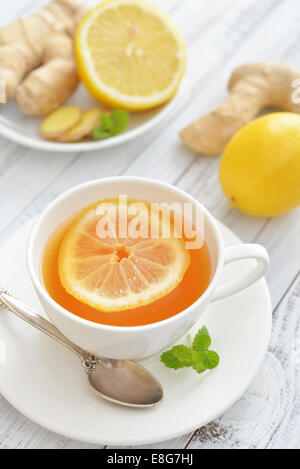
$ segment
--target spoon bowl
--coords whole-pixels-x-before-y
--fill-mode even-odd
[[[91,385],[102,397],[115,403],[119,403],[122,401],[126,401],[127,406],[134,407],[152,407],[162,400],[163,396],[163,390],[157,379],[141,366],[134,362],[129,360],[107,360],[103,359],[98,361],[97,365],[93,372],[88,374],[88,379]]]

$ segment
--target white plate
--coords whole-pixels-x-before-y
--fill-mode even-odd
[[[23,115],[14,101],[6,105],[1,107],[0,124],[0,134],[9,139],[20,144],[33,148],[47,151],[60,152],[70,152],[89,151],[103,149],[121,144],[138,137],[154,128],[174,110],[180,101],[183,94],[183,85],[182,85],[174,98],[168,103],[149,111],[134,113],[130,113],[130,123],[125,132],[115,137],[102,140],[94,140],[75,143],[56,143],[42,139],[39,134],[39,126],[42,118],[34,118]],[[83,110],[99,106],[99,103],[91,97],[81,83],[67,103],[76,104]]]
[[[97,444],[122,445],[138,445],[170,439],[195,429],[211,421],[232,406],[246,390],[257,373],[263,361],[268,346],[271,329],[271,305],[268,289],[264,279],[249,288],[225,300],[210,305],[200,323],[206,324],[212,335],[212,348],[220,354],[221,362],[218,368],[201,376],[189,369],[173,371],[161,365],[158,356],[141,362],[161,381],[165,391],[165,400],[156,408],[144,410],[128,409],[114,405],[100,399],[90,389],[80,363],[75,355],[7,311],[1,310],[0,329],[0,391],[13,406],[30,419],[48,429],[70,438]],[[42,309],[30,283],[25,262],[26,242],[32,221],[19,229],[0,249],[0,284],[9,288],[43,315]],[[227,266],[222,281],[243,273],[252,261],[241,261]],[[238,243],[238,238],[221,224],[222,233],[226,245]]]

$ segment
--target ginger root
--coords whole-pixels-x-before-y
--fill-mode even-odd
[[[85,137],[91,136],[94,129],[99,123],[99,117],[103,114],[108,114],[107,109],[93,108],[82,112],[79,107],[74,105],[68,105],[55,110],[42,120],[40,127],[40,133],[43,138],[47,140],[53,140],[59,142],[75,142],[80,140]]]
[[[40,127],[40,132],[42,137],[48,140],[56,140],[63,136],[67,132],[79,123],[82,117],[82,113],[79,107],[72,105],[64,106],[56,110],[42,120]]]
[[[201,117],[180,132],[181,138],[189,147],[198,152],[209,155],[216,155],[222,152],[228,142],[236,132],[255,117],[263,108],[272,107],[285,111],[300,113],[300,103],[293,102],[292,98],[294,81],[300,78],[300,70],[288,65],[277,63],[258,63],[241,66],[233,72],[229,84],[230,95],[226,101],[210,113]]]
[[[73,38],[77,25],[85,12],[85,8],[73,0],[55,0],[39,12],[24,19],[20,19],[10,25],[0,29],[0,79],[4,84],[7,103],[15,96],[21,110],[26,114],[36,116],[45,115],[57,108],[74,92],[78,83],[77,69],[73,55]]]
[[[92,130],[96,127],[99,120],[100,115],[105,112],[99,108],[95,108],[93,109],[87,110],[83,112],[80,121],[74,126],[69,130],[59,137],[59,142],[72,142],[77,141],[91,134]]]

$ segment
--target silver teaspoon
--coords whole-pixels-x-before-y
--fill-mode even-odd
[[[23,303],[6,290],[0,287],[0,306],[12,312],[31,325],[60,343],[76,354],[81,360],[89,381],[93,389],[103,398],[117,404],[125,406],[142,408],[157,405],[163,398],[163,391],[162,387],[157,379],[143,367],[132,361],[128,360],[116,360],[92,356],[86,351],[77,346],[70,341],[51,323],[36,313],[29,307]]]

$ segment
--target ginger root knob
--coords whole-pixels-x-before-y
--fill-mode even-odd
[[[229,88],[230,94],[226,101],[210,113],[201,117],[180,132],[181,139],[192,149],[199,153],[210,155],[217,155],[222,152],[228,142],[235,133],[259,114],[261,110],[267,107],[271,107],[290,112],[300,113],[300,103],[293,100],[294,89],[293,84],[300,79],[300,70],[291,66],[279,63],[257,63],[241,66],[234,71],[229,82]]]
[[[85,12],[85,8],[74,0],[54,0],[41,11],[26,18],[20,19],[13,23],[0,29],[0,79],[3,83],[7,103],[15,96],[21,110],[26,114],[36,116],[45,115],[57,108],[74,92],[79,81],[73,51],[73,38],[77,24]]]

